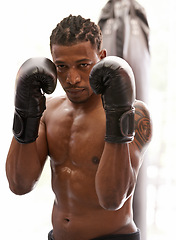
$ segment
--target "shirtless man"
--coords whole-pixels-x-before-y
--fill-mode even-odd
[[[52,176],[52,188],[55,194],[52,218],[53,230],[48,234],[48,239],[62,240],[118,239],[139,240],[140,234],[133,220],[132,201],[138,173],[142,162],[142,157],[151,138],[151,123],[149,113],[144,103],[135,100],[134,79],[131,69],[123,60],[116,57],[106,57],[106,50],[101,49],[102,36],[99,27],[88,19],[71,15],[61,21],[53,31],[50,40],[51,52],[54,64],[49,59],[31,59],[23,64],[17,75],[17,85],[15,105],[15,114],[13,128],[14,134],[7,158],[6,170],[10,188],[15,194],[25,194],[31,191],[41,175],[47,156],[50,157]],[[54,92],[57,76],[67,96],[47,98],[45,111],[45,97],[40,91],[40,86],[44,92],[49,93]],[[135,128],[135,138],[133,133]]]

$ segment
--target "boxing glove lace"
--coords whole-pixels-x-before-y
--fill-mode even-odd
[[[45,98],[44,93],[51,94],[55,90],[57,82],[57,73],[56,68],[53,62],[46,58],[31,58],[26,61],[23,64],[20,68],[17,74],[16,81],[15,105],[15,109],[13,127],[13,132],[15,137],[18,142],[23,143],[30,143],[35,141],[38,136],[38,129],[41,117],[43,112],[46,108],[45,103],[46,99]]]
[[[103,104],[106,114],[106,132],[105,141],[113,143],[125,143],[133,141],[135,131],[134,130],[134,115],[135,111],[133,106],[135,99],[135,82],[133,72],[131,68],[126,61],[121,58],[114,56],[109,56],[96,63],[91,71],[89,81],[90,79],[90,84],[95,94],[101,94]]]

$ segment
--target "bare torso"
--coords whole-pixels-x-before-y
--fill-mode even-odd
[[[55,240],[68,239],[88,240],[96,237],[111,234],[136,232],[136,227],[133,221],[132,212],[132,197],[130,197],[120,209],[116,211],[105,210],[100,206],[95,189],[95,177],[101,156],[104,148],[105,122],[105,117],[104,110],[101,104],[86,109],[86,111],[79,107],[75,109],[69,100],[65,98],[50,100],[44,115],[44,121],[46,128],[46,133],[49,155],[51,159],[52,179],[52,187],[55,194],[55,199],[52,217],[54,236]]]

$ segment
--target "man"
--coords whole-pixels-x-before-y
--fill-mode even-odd
[[[77,15],[77,17],[70,15],[59,23],[53,31],[50,40],[51,52],[54,64],[49,59],[31,59],[24,63],[17,74],[17,84],[15,104],[15,113],[13,129],[14,134],[7,158],[6,170],[10,188],[15,194],[24,194],[31,191],[41,174],[48,155],[50,156],[52,175],[52,186],[55,196],[52,217],[53,230],[49,234],[48,239],[61,240],[115,239],[140,239],[139,231],[133,221],[132,200],[138,173],[142,162],[142,157],[151,137],[151,126],[149,113],[144,103],[135,100],[134,80],[131,68],[121,59],[114,57],[106,57],[106,50],[101,49],[102,36],[99,27],[89,20]],[[52,98],[48,98],[45,111],[45,98],[40,89],[47,93],[53,92],[56,84],[56,78],[55,65],[57,69],[57,76],[67,96]]]

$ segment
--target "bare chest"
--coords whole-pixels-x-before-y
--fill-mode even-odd
[[[93,111],[88,113],[79,112],[75,114],[71,111],[67,109],[63,109],[60,111],[58,111],[52,114],[48,120],[46,126],[46,130],[49,150],[49,154],[52,160],[57,165],[61,165],[67,162],[79,167],[89,167],[91,161],[93,164],[97,164],[101,156],[104,146],[105,124],[105,118],[103,110],[98,112]]]

